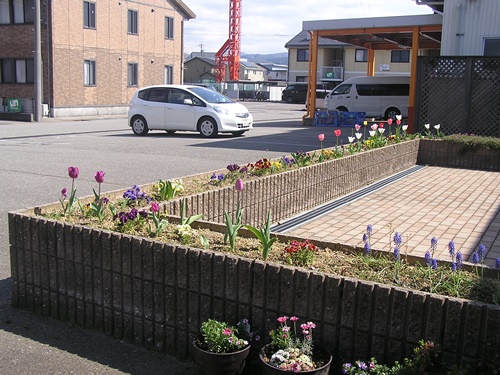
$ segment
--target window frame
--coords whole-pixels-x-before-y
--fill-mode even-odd
[[[395,50],[391,50],[391,63],[409,63],[410,61],[410,51],[409,49],[405,49],[399,50],[401,49],[397,49]]]
[[[88,59],[84,60],[84,86],[93,87],[91,86],[96,86],[96,61],[94,60],[93,60]]]
[[[355,62],[368,62],[368,50],[366,49],[355,49]],[[362,56],[359,56],[359,54],[362,54]]]
[[[0,25],[25,24],[33,24],[35,15],[34,8],[34,0],[3,0],[2,3],[3,4],[2,13],[5,19],[0,22]]]
[[[97,3],[85,0],[83,2],[83,27],[87,29],[96,29],[96,4]]]
[[[6,58],[4,59],[0,59],[0,83],[9,83],[11,84],[15,83],[15,72],[14,59],[10,58]],[[9,79],[5,80],[5,74],[8,73],[9,77]],[[9,67],[6,70],[5,67]]]
[[[166,39],[170,40],[174,39],[174,19],[175,18],[166,16],[165,18],[164,31],[164,39]]]
[[[171,65],[165,65],[164,68],[164,84],[173,84],[173,66]]]
[[[130,35],[138,35],[138,10],[132,9],[128,9],[127,14],[127,33]]]
[[[297,54],[296,61],[299,62],[309,62],[309,56],[310,52],[308,48],[306,49],[297,49]]]
[[[127,87],[137,87],[138,85],[138,63],[129,62],[127,68]]]
[[[496,57],[500,55],[500,38],[490,37],[486,37],[488,38],[484,38],[483,51],[483,56],[487,57],[492,56]],[[493,51],[493,54],[489,53],[489,51]]]

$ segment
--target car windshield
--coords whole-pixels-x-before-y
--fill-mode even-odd
[[[215,91],[202,87],[191,87],[190,90],[202,98],[207,102],[212,103],[233,103],[233,101],[227,97]]]

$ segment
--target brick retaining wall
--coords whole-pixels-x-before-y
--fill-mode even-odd
[[[9,213],[12,273],[12,305],[92,329],[140,345],[186,358],[191,348],[191,342],[202,322],[211,317],[234,322],[246,316],[263,334],[276,326],[276,318],[281,315],[295,315],[318,324],[315,337],[332,352],[337,367],[344,361],[374,356],[381,362],[396,360],[410,355],[420,339],[434,340],[442,345],[445,360],[452,363],[474,363],[480,356],[491,357],[500,351],[500,307],[397,288],[384,285],[302,270],[276,264],[152,241],[148,239],[65,224],[38,217]]]
[[[433,340],[441,344],[446,362],[461,364],[472,363],[500,352],[500,307],[302,270],[290,267],[158,242],[147,239],[53,221],[36,215],[54,205],[9,214],[9,228],[13,305],[76,324],[159,351],[187,358],[193,337],[198,333],[201,323],[210,317],[226,320],[233,323],[246,316],[262,334],[276,327],[276,318],[281,315],[298,315],[302,319],[315,322],[318,327],[315,337],[331,351],[334,357],[334,368],[347,361],[375,356],[379,362],[398,360],[410,355],[420,339]],[[221,224],[224,210],[231,212],[239,198],[245,210],[243,221],[255,225],[264,221],[269,207],[273,213],[273,221],[284,219],[357,189],[379,179],[415,165],[420,141],[415,140],[247,182],[240,196],[230,187],[188,197],[189,214],[202,212],[207,220]],[[166,202],[170,214],[179,213],[178,201]]]

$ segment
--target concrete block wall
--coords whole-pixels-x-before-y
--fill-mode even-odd
[[[366,186],[378,180],[409,168],[416,164],[419,145],[419,140],[413,140],[317,164],[245,182],[244,190],[239,193],[231,186],[194,195],[187,198],[188,215],[195,214],[204,214],[204,220],[220,223],[224,223],[224,211],[234,215],[238,200],[243,208],[243,222],[252,225],[260,225],[266,221],[268,210],[272,212],[272,222],[283,220]],[[168,214],[180,215],[181,198],[164,203]]]
[[[500,151],[490,150],[482,148],[472,151],[464,151],[464,145],[443,141],[421,139],[420,143],[417,163],[433,166],[456,168],[471,169],[500,172]]]
[[[20,213],[9,213],[12,274],[12,305],[69,322],[139,345],[185,358],[190,354],[192,340],[199,331],[200,324],[209,318],[221,319],[234,324],[242,318],[248,318],[263,336],[277,325],[276,317],[297,315],[304,321],[316,322],[315,339],[332,352],[336,370],[343,362],[375,356],[379,362],[389,362],[409,356],[420,339],[435,340],[443,349],[443,357],[447,362],[459,365],[476,363],[481,357],[490,358],[500,351],[500,307],[425,293],[293,268],[271,263],[158,242],[143,238],[70,225]]]

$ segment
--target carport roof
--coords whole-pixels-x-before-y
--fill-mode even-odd
[[[418,31],[418,37],[419,49],[440,49],[441,45],[442,27],[443,16],[439,14],[426,15],[351,19],[307,21],[303,21],[303,30],[312,31],[317,31],[319,37],[332,39],[369,49],[379,50],[408,49],[412,48],[414,31]]]

